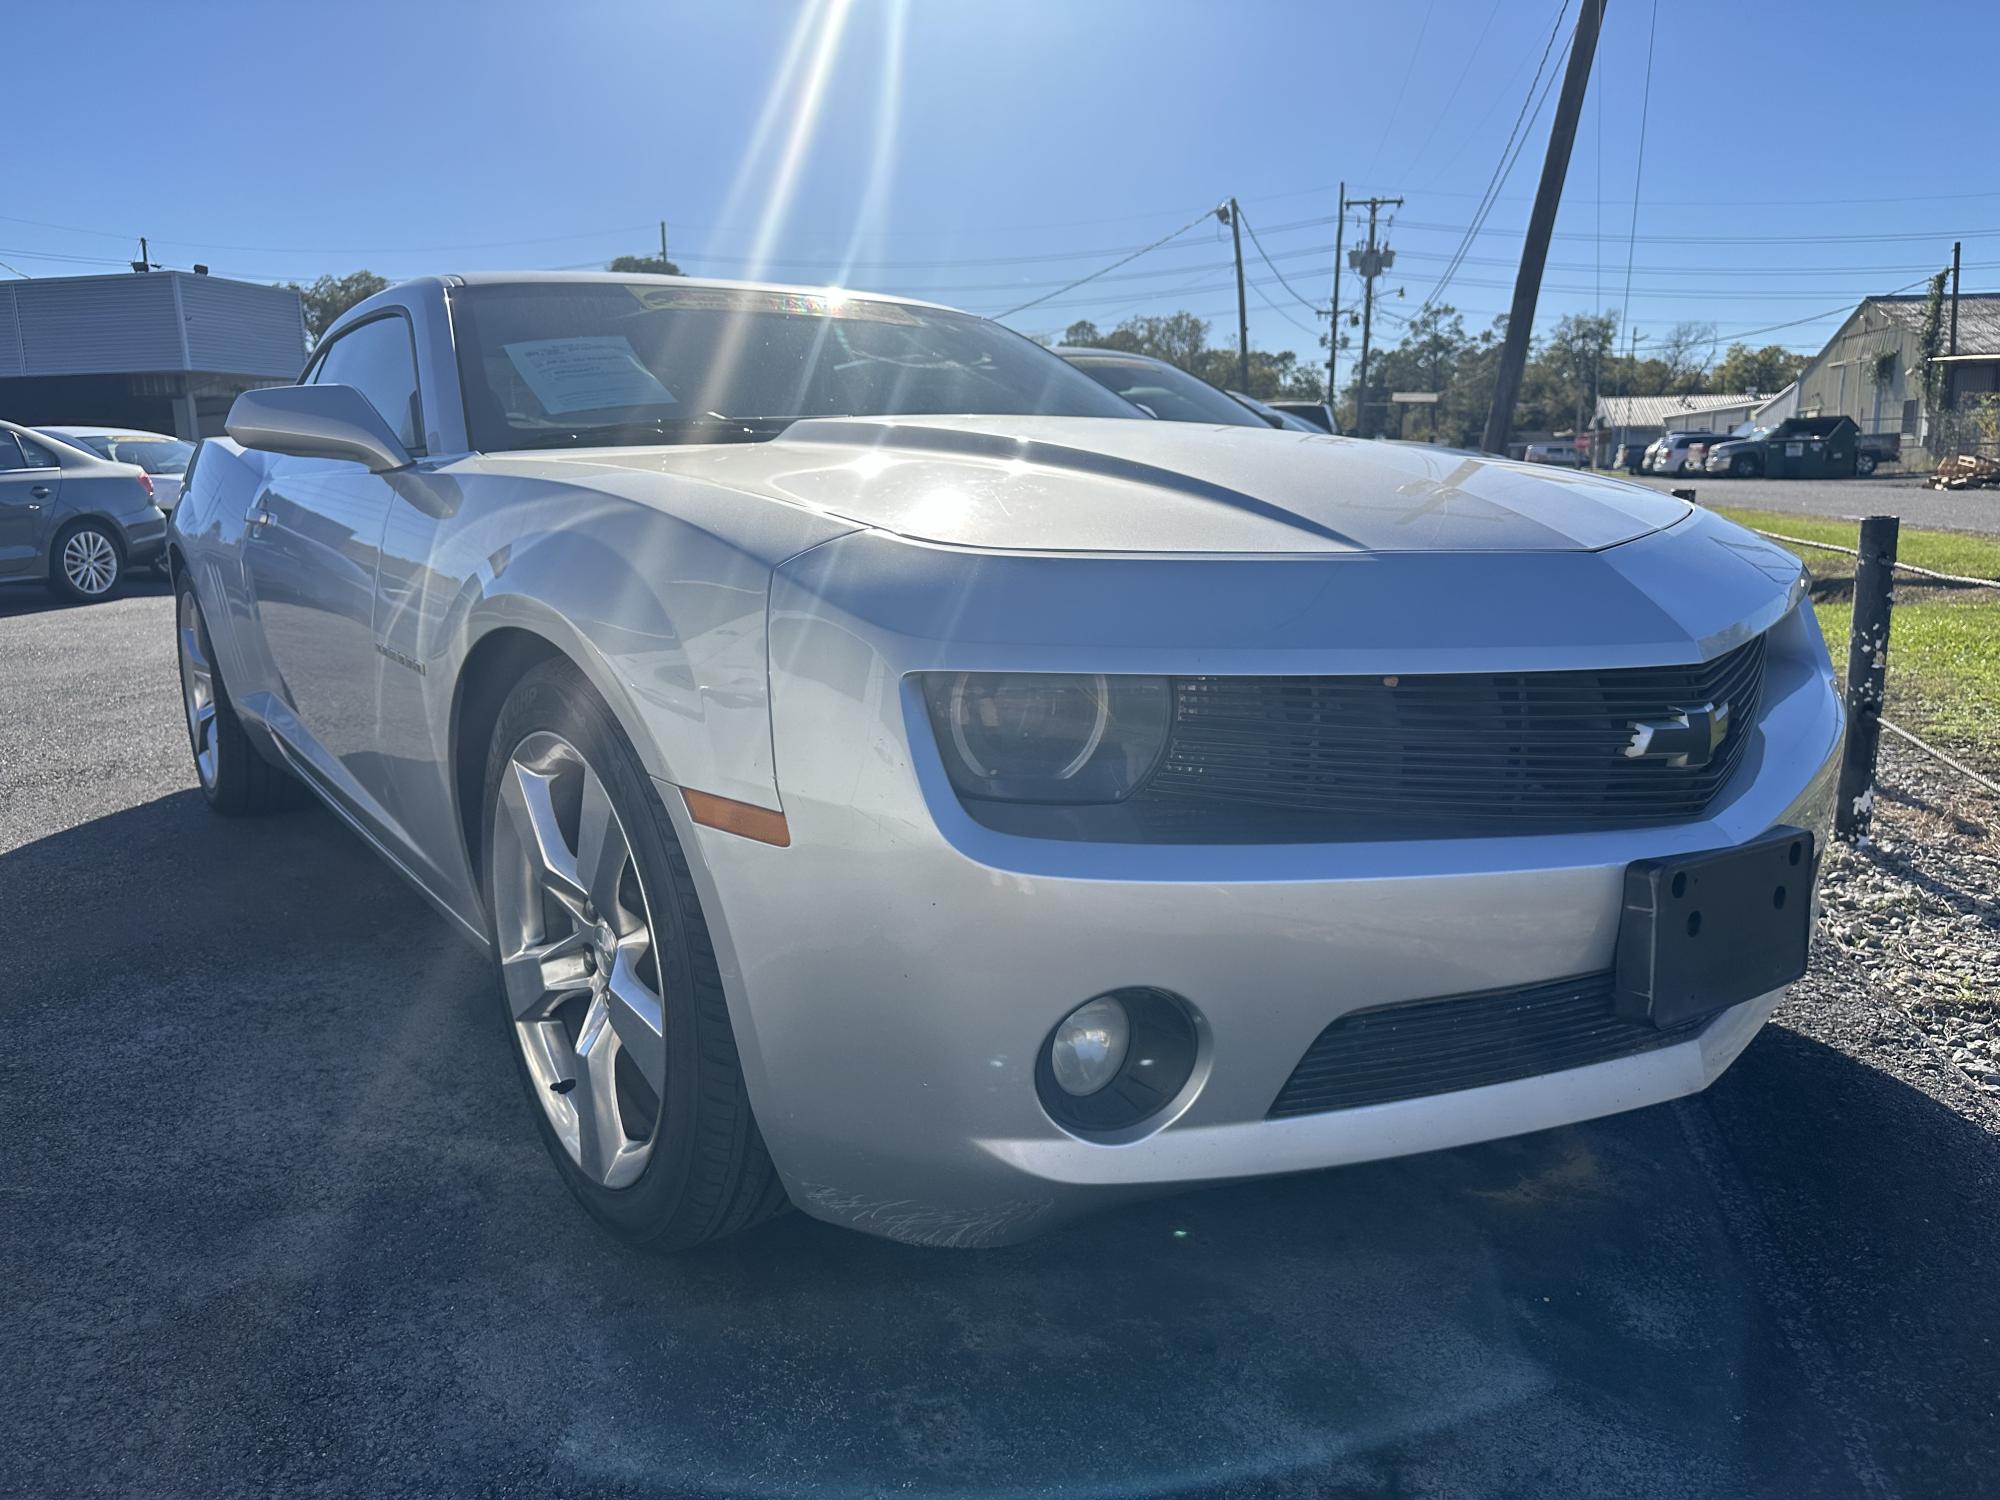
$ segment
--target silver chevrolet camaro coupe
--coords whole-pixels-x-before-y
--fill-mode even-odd
[[[247,393],[196,457],[169,532],[186,719],[201,788],[219,813],[263,812],[310,788],[494,959],[498,1009],[551,1157],[588,1212],[629,1241],[681,1248],[748,1226],[790,1202],[821,1218],[915,1243],[982,1246],[1024,1238],[1086,1209],[1162,1189],[1395,1156],[1553,1127],[1702,1090],[1743,1050],[1803,966],[1843,717],[1797,559],[1706,511],[1624,482],[1421,447],[1268,429],[1154,421],[1031,342],[984,320],[914,301],[814,290],[612,275],[478,275],[413,281],[360,303],[327,334],[298,385]]]

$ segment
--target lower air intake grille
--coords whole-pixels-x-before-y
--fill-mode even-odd
[[[1666,1031],[1613,1014],[1613,976],[1606,972],[1531,987],[1492,991],[1378,1007],[1351,1013],[1330,1024],[1310,1046],[1268,1113],[1276,1119],[1471,1089],[1630,1056],[1688,1039],[1700,1031],[1709,1017]]]

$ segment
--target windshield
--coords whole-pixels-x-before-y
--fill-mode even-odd
[[[1143,406],[1162,420],[1259,427],[1269,425],[1228,395],[1178,367],[1151,360],[1121,358],[1115,355],[1067,354],[1063,357],[1094,381],[1132,403]]]
[[[773,436],[799,417],[973,414],[1132,417],[1133,411],[1032,342],[982,318],[900,303],[787,292],[610,282],[483,285],[462,289],[453,300],[471,443],[480,450],[624,443],[735,441]]]

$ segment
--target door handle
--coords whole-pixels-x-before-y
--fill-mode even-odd
[[[37,499],[46,498],[50,493],[49,487],[45,485],[35,485],[30,490],[30,494]]]

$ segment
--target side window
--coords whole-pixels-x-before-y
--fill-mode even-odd
[[[12,433],[0,430],[0,473],[29,467],[24,461],[20,446]]]
[[[314,384],[344,384],[354,387],[366,397],[411,453],[423,452],[421,417],[415,359],[408,321],[394,314],[368,321],[344,333],[328,346],[313,377]]]
[[[48,448],[31,439],[23,437],[18,440],[28,468],[55,468],[59,467],[56,457]]]

